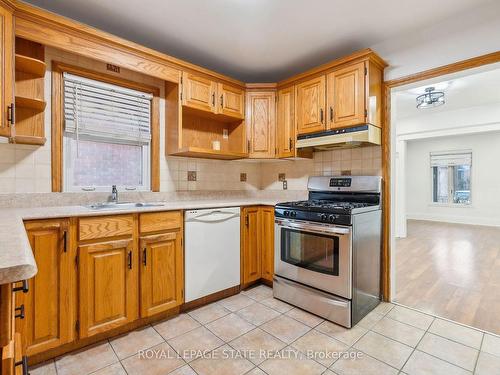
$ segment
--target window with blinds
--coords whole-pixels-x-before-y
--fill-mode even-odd
[[[432,180],[432,202],[443,204],[459,204],[466,205],[471,204],[471,181],[472,151],[450,151],[448,152],[432,152],[430,155],[430,161]]]
[[[108,191],[114,185],[127,190],[149,190],[151,125],[151,102],[153,98],[151,94],[67,73],[63,73],[64,94],[63,99],[64,125],[64,160],[65,168],[64,185],[66,191]]]

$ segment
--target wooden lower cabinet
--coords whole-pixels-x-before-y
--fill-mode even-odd
[[[242,266],[241,268],[242,278],[241,282],[243,285],[254,282],[260,279],[262,274],[261,253],[261,248],[259,239],[261,231],[260,224],[260,207],[256,206],[254,207],[246,207],[242,209],[241,232],[241,248]]]
[[[183,287],[184,283],[183,270],[184,264],[183,260],[182,237],[181,231],[140,237],[141,263],[140,267],[141,303],[141,317],[148,317],[181,305],[183,302]]]
[[[268,206],[252,206],[242,208],[241,235],[241,239],[242,243],[241,248],[241,276],[241,282],[244,287],[261,279],[267,280],[272,282],[274,266],[274,207]]]
[[[274,211],[274,207],[270,206],[260,207],[261,233],[261,242],[262,264],[262,279],[272,282],[274,273]]]
[[[24,311],[24,317],[16,319],[16,331],[22,335],[27,355],[33,355],[67,343],[74,339],[74,328],[73,309],[76,304],[72,289],[75,284],[75,270],[74,257],[69,245],[69,220],[46,220],[42,221],[27,222],[25,225],[38,269],[37,273],[32,279],[28,280],[26,292],[18,291],[15,295],[15,305],[18,309],[18,313]]]
[[[130,239],[118,240],[79,246],[79,329],[80,337],[85,338],[126,324],[138,318],[138,264],[137,247],[131,237]]]

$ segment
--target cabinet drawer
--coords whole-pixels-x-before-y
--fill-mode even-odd
[[[176,229],[182,227],[182,211],[171,211],[169,212],[159,212],[147,213],[141,214],[139,220],[141,233],[146,233],[162,231]]]
[[[110,216],[106,216],[83,218],[79,218],[79,232],[78,237],[80,241],[116,236],[133,235],[134,221],[132,215],[112,215]]]

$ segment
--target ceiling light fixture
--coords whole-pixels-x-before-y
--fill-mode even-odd
[[[444,92],[440,91],[433,91],[436,89],[433,87],[429,87],[425,89],[425,94],[419,95],[416,99],[417,104],[416,108],[430,108],[440,106],[445,104],[444,96]]]

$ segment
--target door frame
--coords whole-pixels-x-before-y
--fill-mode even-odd
[[[382,264],[381,287],[382,297],[384,301],[390,302],[392,298],[393,278],[391,274],[392,268],[392,248],[394,247],[395,239],[393,235],[395,222],[393,204],[393,197],[395,194],[394,184],[391,178],[392,174],[394,155],[392,150],[395,145],[395,140],[394,133],[391,128],[391,90],[397,87],[454,73],[491,64],[500,62],[500,51],[491,53],[460,61],[388,81],[384,81],[383,86],[383,112],[384,125],[382,128],[382,166],[383,188],[383,225],[382,248]]]

